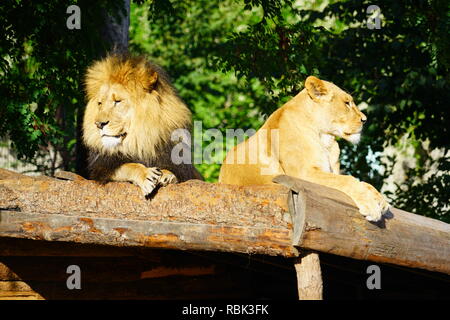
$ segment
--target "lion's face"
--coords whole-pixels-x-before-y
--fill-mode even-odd
[[[110,155],[118,153],[134,159],[150,159],[157,156],[157,149],[169,143],[172,131],[179,128],[185,128],[189,126],[191,117],[190,111],[178,97],[172,88],[163,70],[152,64],[142,57],[132,58],[113,55],[94,63],[88,70],[86,76],[86,88],[88,100],[83,121],[83,140],[88,148],[98,153]]]
[[[134,117],[134,111],[131,105],[130,97],[127,91],[119,84],[103,85],[99,92],[98,98],[93,101],[95,117],[89,121],[92,123],[85,124],[92,126],[93,130],[97,131],[98,136],[103,146],[108,149],[118,147],[122,145],[127,136],[127,132],[130,127],[131,122]]]
[[[357,107],[353,100],[352,96],[347,93],[332,83],[318,79],[312,76],[306,79],[305,86],[313,104],[314,112],[316,116],[315,118],[320,120],[323,129],[326,133],[343,138],[353,143],[359,142],[363,125],[366,122],[367,118]]]
[[[132,129],[133,125],[136,121],[137,108],[134,107],[134,102],[128,90],[120,84],[114,83],[112,84],[103,84],[99,89],[96,95],[91,98],[86,108],[84,121],[83,123],[84,139],[87,145],[95,150],[110,153],[121,151],[126,151],[129,147],[128,141],[133,135]]]

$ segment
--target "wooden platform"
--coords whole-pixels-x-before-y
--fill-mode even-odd
[[[450,226],[442,222],[395,209],[379,224],[370,223],[359,214],[352,200],[339,191],[285,176],[276,178],[280,185],[243,187],[192,181],[162,188],[151,201],[144,199],[137,187],[126,183],[112,183],[101,185],[69,173],[60,174],[60,178],[29,177],[0,169],[0,297],[9,298],[123,299],[212,298],[230,297],[295,298],[313,288],[321,294],[305,295],[306,299],[322,299],[322,283],[326,293],[329,274],[324,259],[356,259],[357,263],[373,263],[405,267],[445,283],[450,273]],[[65,270],[70,264],[79,265],[83,275],[84,290],[68,290],[64,280],[69,276]],[[257,281],[266,282],[264,287],[256,285]],[[300,259],[311,254],[312,259]],[[355,285],[364,287],[364,283]],[[296,278],[300,281],[298,288]]]

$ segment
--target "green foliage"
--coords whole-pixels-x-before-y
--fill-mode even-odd
[[[80,109],[84,107],[83,77],[86,67],[93,59],[106,50],[106,46],[101,40],[98,32],[91,32],[101,28],[101,17],[107,6],[109,10],[116,10],[118,1],[99,1],[94,5],[89,1],[22,1],[9,1],[0,7],[0,27],[3,32],[0,36],[0,91],[2,98],[0,105],[0,137],[9,136],[13,149],[17,152],[19,157],[33,163],[37,154],[48,154],[48,146],[53,146],[63,157],[65,170],[73,169],[75,164],[76,119]],[[70,15],[66,13],[67,7],[74,4],[81,8],[81,30],[69,30],[66,26],[66,20]],[[55,169],[49,164],[43,171],[51,174]]]
[[[215,67],[212,58],[222,50],[221,44],[225,42],[228,35],[241,28],[261,14],[260,12],[244,12],[242,4],[232,1],[221,1],[219,5],[215,1],[201,0],[169,3],[164,1],[157,1],[139,6],[133,4],[131,9],[130,50],[139,53],[144,53],[167,70],[180,94],[193,113],[194,121],[201,121],[202,130],[193,132],[197,137],[208,129],[217,128],[225,135],[225,128],[240,128],[244,130],[261,126],[263,122],[259,106],[266,105],[268,100],[261,84],[255,79],[238,79],[233,72],[222,72]],[[216,163],[204,163],[197,165],[207,181],[217,181],[221,159],[220,154],[215,157]],[[217,141],[212,138],[203,142],[204,148],[212,143],[211,148],[225,149],[225,141]],[[202,154],[195,154],[196,159],[201,159]]]
[[[448,189],[450,184],[450,159],[445,157],[439,159],[435,162],[440,173],[438,174],[433,174],[427,179],[418,184],[415,178],[428,175],[427,167],[418,166],[407,171],[408,177],[403,185],[397,185],[399,191],[395,198],[395,206],[402,208],[413,208],[414,211],[430,217],[439,219],[450,224],[450,218],[448,205],[449,201]]]

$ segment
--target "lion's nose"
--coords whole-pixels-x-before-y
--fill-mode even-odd
[[[367,119],[366,115],[365,115],[361,113],[361,122],[364,124],[367,120]]]
[[[102,128],[107,125],[109,122],[110,121],[102,122],[97,121],[96,123],[95,121],[96,126],[100,129],[104,129]]]

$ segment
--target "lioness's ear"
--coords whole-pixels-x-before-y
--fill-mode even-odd
[[[309,95],[313,100],[317,100],[322,98],[326,96],[328,93],[328,91],[326,87],[324,82],[316,77],[312,76],[310,76],[306,79],[305,84],[305,86]]]

